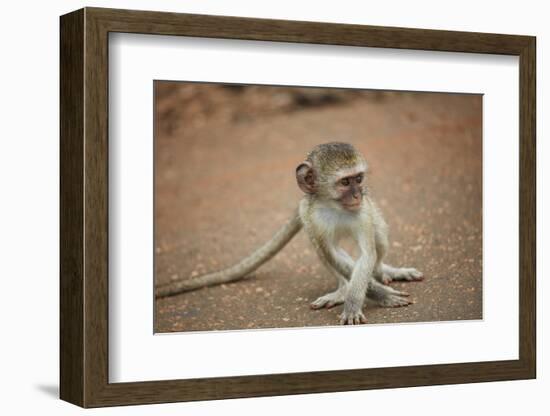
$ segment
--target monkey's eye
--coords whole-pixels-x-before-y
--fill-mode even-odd
[[[359,175],[355,178],[356,182],[357,183],[361,183],[363,179],[363,175]]]
[[[340,181],[343,186],[347,186],[351,183],[350,182],[349,178],[344,178]]]

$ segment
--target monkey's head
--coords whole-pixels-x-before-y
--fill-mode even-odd
[[[367,164],[364,158],[351,144],[334,142],[318,145],[307,155],[306,160],[296,168],[296,177],[298,185],[303,192],[323,200],[332,202],[346,211],[356,212],[360,210],[363,199],[365,174],[367,169]]]

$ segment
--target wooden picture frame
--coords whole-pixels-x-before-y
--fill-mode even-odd
[[[428,30],[215,16],[91,8],[86,8],[62,16],[60,20],[61,108],[61,151],[60,342],[60,395],[62,399],[83,407],[92,407],[342,391],[536,378],[536,311],[535,266],[536,262],[535,93],[535,37],[524,36]],[[519,291],[519,359],[515,360],[297,373],[122,383],[110,383],[108,377],[108,67],[108,36],[110,32],[287,42],[511,55],[519,56],[520,78],[519,108],[520,130],[519,154],[520,158]]]

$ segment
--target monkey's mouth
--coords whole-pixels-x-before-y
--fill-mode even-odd
[[[355,203],[341,203],[342,207],[347,210],[352,211],[357,211],[359,210],[361,206],[361,202],[359,201]]]

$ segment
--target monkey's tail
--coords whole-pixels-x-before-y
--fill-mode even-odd
[[[290,220],[276,233],[272,239],[243,260],[233,266],[223,270],[199,276],[195,278],[175,281],[156,287],[155,294],[156,298],[160,298],[172,296],[180,293],[195,290],[203,287],[236,281],[245,277],[274,256],[301,230],[302,222],[297,210]]]

